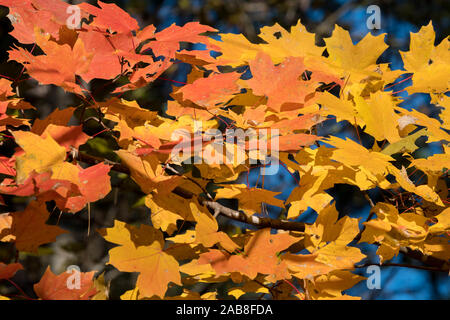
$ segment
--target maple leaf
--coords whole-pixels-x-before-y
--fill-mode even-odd
[[[243,34],[219,34],[222,40],[220,41],[213,39],[209,39],[209,42],[219,48],[219,51],[223,54],[217,58],[219,64],[229,65],[233,67],[237,67],[249,62],[250,60],[254,60],[258,52],[260,52],[260,46],[252,43],[247,40]]]
[[[231,73],[214,74],[206,78],[201,78],[196,80],[191,84],[186,85],[176,92],[176,95],[181,94],[184,100],[188,100],[208,109],[217,108],[217,104],[226,102],[232,98],[234,94],[238,93],[240,89],[236,82],[240,77],[242,75],[236,72]]]
[[[6,100],[7,98],[8,97],[14,95],[14,93],[11,86],[12,83],[13,82],[6,79],[2,78],[0,80],[0,99],[2,100]]]
[[[214,71],[218,73],[219,71],[216,66],[216,60],[211,56],[211,52],[207,50],[183,50],[176,52],[175,57],[179,60],[192,65],[201,66],[206,66]]]
[[[339,220],[338,219],[338,212],[334,205],[329,205],[324,209],[318,212],[318,216],[314,224],[305,226],[305,232],[308,236],[305,240],[305,247],[310,251],[323,246],[330,242],[334,242],[343,246],[347,245],[349,243],[356,237],[359,232],[358,219],[350,218],[346,216]]]
[[[450,163],[450,147],[446,146],[443,146],[444,153],[437,153],[430,156],[425,159],[413,159],[411,162],[410,167],[416,167],[425,172],[431,174],[436,174],[441,173],[443,169],[448,168]]]
[[[51,270],[48,266],[40,281],[33,286],[35,292],[38,297],[43,300],[89,300],[98,292],[94,285],[93,278],[96,271],[86,272],[81,272],[78,274],[79,278],[79,287],[75,286],[73,288],[68,286],[70,280],[69,277],[74,276],[67,272],[62,273],[59,275],[55,275]]]
[[[19,98],[13,98],[14,93],[11,86],[12,82],[6,79],[1,78],[0,81],[0,131],[4,131],[8,126],[19,127],[17,126],[25,125],[29,126],[29,121],[25,119],[21,119],[7,114],[7,109],[35,109],[32,105]]]
[[[236,299],[238,299],[242,296],[247,293],[269,293],[269,290],[264,286],[254,281],[246,281],[243,286],[237,287],[233,287],[228,290],[228,295],[232,296]]]
[[[70,181],[64,180],[52,179],[52,172],[46,172],[39,174],[32,172],[22,184],[18,184],[12,179],[4,179],[0,185],[0,193],[21,196],[30,196],[34,195],[38,197],[40,201],[55,201],[56,204],[60,209],[65,210],[76,209],[73,212],[79,211],[86,203],[86,202],[80,207],[69,208],[68,204],[72,197],[80,196],[81,194],[78,186]],[[74,176],[73,170],[65,174],[65,178]],[[65,166],[70,168],[70,164],[68,162]],[[55,175],[58,176],[59,172]],[[60,169],[63,166],[59,166]]]
[[[189,201],[175,194],[172,193],[162,196],[158,194],[148,194],[145,199],[145,204],[151,211],[151,217],[152,225],[156,228],[158,228],[170,235],[177,229],[176,222],[182,219],[187,220],[191,220],[193,219],[191,211],[189,207]]]
[[[319,86],[318,82],[298,80],[299,78],[306,70],[302,58],[288,58],[279,65],[275,66],[269,55],[259,52],[253,61],[249,62],[250,69],[253,77],[246,82],[254,94],[268,97],[267,107],[277,112],[281,111],[284,104],[293,104],[299,107],[305,103],[308,95],[312,94]]]
[[[401,52],[405,70],[391,70],[389,63],[376,63],[387,47],[383,34],[376,36],[368,34],[355,45],[346,29],[336,26],[325,47],[316,46],[314,36],[299,22],[288,31],[278,24],[262,27],[258,35],[263,43],[253,44],[240,34],[221,34],[221,41],[210,39],[205,33],[218,30],[193,22],[156,31],[153,25],[140,29],[137,21],[116,5],[99,1],[98,5],[80,4],[83,23],[81,28],[69,29],[66,25],[68,3],[60,0],[0,0],[0,4],[9,6],[14,38],[23,43],[35,43],[39,51],[17,48],[10,50],[10,59],[22,63],[28,74],[42,84],[52,84],[74,93],[84,101],[82,105],[54,111],[44,120],[16,116],[21,110],[35,109],[16,88],[17,81],[0,79],[0,132],[8,128],[19,146],[12,157],[0,157],[1,193],[11,196],[0,200],[1,205],[10,204],[17,197],[33,197],[25,211],[0,215],[0,242],[15,242],[17,249],[37,253],[39,245],[54,241],[63,230],[46,224],[49,215],[45,202],[52,200],[61,211],[77,213],[88,204],[106,196],[111,190],[109,172],[112,168],[128,173],[146,195],[136,203],[151,208],[143,225],[137,227],[116,221],[113,227],[100,230],[105,240],[119,245],[109,251],[109,263],[122,272],[139,272],[135,288],[124,293],[121,299],[217,299],[216,292],[199,293],[194,290],[198,283],[226,284],[230,280],[240,286],[229,289],[228,294],[237,298],[248,292],[270,294],[276,299],[355,299],[342,293],[363,279],[351,272],[357,262],[366,257],[360,249],[348,245],[361,235],[361,241],[376,244],[382,262],[392,258],[404,247],[426,256],[446,262],[450,258],[448,192],[445,182],[449,152],[450,100],[448,96],[449,38],[435,46],[435,33],[431,23],[412,35],[409,51]],[[282,208],[288,203],[287,219],[295,219],[309,208],[316,212],[318,219],[301,227],[302,232],[274,232],[274,228],[225,232],[210,211],[215,203],[211,198],[207,207],[200,204],[206,190],[214,190],[216,199],[234,199],[245,216],[233,217],[257,226],[262,220],[252,214],[261,211],[262,202]],[[331,195],[326,192],[337,184],[353,185],[363,191],[375,188],[407,191],[408,201],[415,200],[414,212],[401,212],[391,203],[376,202],[362,233],[357,219],[346,216],[340,219]],[[175,59],[192,66],[183,87],[174,87],[167,109],[160,113],[143,108],[136,102],[113,97],[101,102],[94,101],[100,87],[94,79],[103,79],[115,87],[113,94],[141,88],[157,79],[175,63]],[[263,140],[272,157],[275,153],[289,174],[301,177],[285,202],[276,198],[278,192],[236,184],[248,167],[234,160],[236,149],[244,153],[244,160],[265,160],[266,155],[254,147],[255,136]],[[75,151],[72,162],[66,161],[67,153],[80,148],[90,137],[83,133],[84,115],[96,111],[112,131],[107,135],[118,143],[113,149],[122,162],[113,166],[102,162],[87,168],[80,166]],[[68,291],[69,274],[54,275],[49,268],[34,289],[41,299],[107,299],[109,289],[102,276],[94,281],[92,272],[82,274],[82,290]],[[431,102],[440,110],[437,117],[398,107],[403,100],[384,90],[410,79],[396,80],[406,73],[412,73],[412,85],[406,89],[408,93],[422,92],[430,94]],[[375,139],[371,149],[328,130],[329,139],[312,135],[327,118],[347,121]],[[256,131],[243,146],[224,140],[221,132],[213,142],[208,129]],[[423,159],[418,158],[416,140],[427,135],[427,143],[440,142],[443,153],[434,153]],[[397,168],[404,161],[427,177],[422,185],[410,179],[405,167]],[[22,266],[0,264],[0,278],[13,276]],[[200,139],[203,163],[187,164],[184,160],[199,156],[194,147]],[[304,292],[293,294],[292,277],[301,282]],[[170,283],[183,287],[176,295],[166,296]],[[201,44],[206,50],[186,50],[183,43]],[[191,154],[173,157],[179,146],[187,147]],[[68,126],[73,115],[83,126]],[[89,82],[89,99],[82,97],[88,91],[80,81]],[[259,134],[270,129],[278,130],[262,138]],[[182,166],[183,170],[170,171],[172,163]],[[3,134],[0,143],[11,137]],[[235,68],[246,65],[245,72]]]
[[[387,172],[386,168],[390,165],[389,161],[394,160],[390,156],[376,152],[370,151],[348,138],[345,140],[335,137],[331,137],[326,140],[326,142],[338,148],[333,152],[332,159],[340,162],[349,166],[361,167],[360,168],[376,175],[382,175]]]
[[[358,248],[345,246],[332,241],[331,243],[315,251],[311,254],[303,254],[295,255],[288,253],[282,256],[282,260],[287,266],[294,276],[300,279],[311,279],[315,276],[329,273],[336,270],[354,269],[354,264],[366,257]]]
[[[164,169],[160,164],[157,158],[153,155],[148,155],[142,158],[135,156],[131,153],[124,150],[120,150],[116,152],[126,166],[130,168],[131,172],[131,176],[141,188],[144,193],[148,194],[157,188],[160,193],[164,193],[166,194],[172,191],[177,185],[182,178],[179,176],[171,176],[165,175]]]
[[[309,207],[319,213],[325,206],[329,204],[332,199],[332,197],[323,190],[327,188],[323,184],[327,178],[327,174],[322,174],[321,176],[317,177],[310,174],[304,174],[301,179],[299,186],[293,189],[293,190],[286,201],[286,204],[291,204],[291,205],[288,211],[288,218],[296,218]]]
[[[315,45],[315,33],[309,33],[299,20],[296,25],[291,27],[289,32],[276,23],[270,27],[262,27],[258,36],[268,43],[266,44],[261,44],[260,48],[270,55],[273,61],[276,63],[282,62],[287,57],[298,57],[321,56],[324,50],[324,48]]]
[[[70,126],[68,127],[64,126],[60,126],[52,124],[49,124],[46,128],[44,132],[41,136],[45,139],[46,134],[49,134],[60,146],[65,147],[66,151],[72,151],[72,148],[78,149],[80,145],[85,144],[90,137],[83,132],[82,126]]]
[[[75,108],[69,107],[62,110],[56,109],[49,115],[43,120],[39,119],[35,120],[31,129],[31,132],[40,135],[44,132],[47,127],[52,124],[56,126],[66,126],[73,115]]]
[[[63,162],[66,157],[66,152],[65,148],[61,146],[49,135],[44,138],[30,132],[20,131],[13,131],[13,135],[18,145],[23,149],[25,153],[16,157],[17,183],[20,184],[28,177],[31,172],[41,173],[50,170],[55,165]]]
[[[140,272],[136,285],[143,296],[147,297],[151,297],[155,295],[163,298],[170,282],[181,285],[181,280],[178,262],[169,254],[163,250],[164,244],[163,236],[161,232],[149,226],[143,225],[138,228],[131,226],[116,220],[113,228],[103,229],[98,232],[108,241],[120,245],[109,251],[109,263],[113,265],[119,270],[127,272]]]
[[[388,145],[384,148],[381,151],[381,153],[392,156],[392,155],[400,152],[402,153],[406,152],[411,153],[418,149],[419,148],[415,143],[417,139],[423,136],[428,136],[429,132],[425,129],[422,129],[410,135],[402,138],[402,139],[394,143]]]
[[[114,35],[107,36],[98,32],[90,31],[92,32],[83,32],[78,35],[78,38],[82,40],[87,52],[93,54],[89,69],[83,73],[83,79],[88,82],[95,78],[102,79],[113,79],[122,72],[123,65],[122,65],[120,57],[117,53],[118,49],[115,48],[111,38],[118,36]],[[133,40],[130,33],[129,42],[131,43]]]
[[[259,52],[264,52],[269,55],[275,64],[281,63],[288,57],[299,57],[320,56],[325,49],[315,46],[315,35],[308,32],[299,20],[296,26],[291,26],[290,33],[277,24],[269,27],[262,27],[258,36],[266,42],[266,44],[254,44],[247,40],[243,34],[220,34],[221,41],[210,39],[210,43],[218,47],[222,55],[217,58],[219,64],[229,65],[235,67],[245,64],[254,59]]]
[[[79,175],[80,183],[79,187],[82,194],[86,199],[87,202],[94,202],[105,197],[109,193],[111,189],[110,178],[108,174],[111,168],[111,166],[103,163],[99,163],[86,169],[81,170]]]
[[[155,120],[157,116],[157,113],[142,108],[134,101],[127,101],[122,99],[113,98],[106,102],[99,103],[101,111],[105,113],[105,118],[112,121],[116,122],[114,129],[120,132],[120,138],[118,142],[120,146],[125,146],[129,144],[135,134],[134,129],[139,126],[145,125],[145,123]]]
[[[410,50],[406,52],[400,52],[406,71],[414,73],[412,79],[413,85],[407,88],[409,94],[417,92],[434,93],[444,93],[448,91],[450,87],[450,80],[447,78],[450,71],[449,37],[445,38],[438,46],[434,47],[435,38],[435,34],[431,20],[428,25],[423,27],[416,33],[411,33]]]
[[[326,300],[333,299],[343,300],[350,299],[360,299],[359,297],[355,297],[344,295],[342,295],[342,291],[346,290],[352,287],[359,282],[365,279],[364,277],[352,273],[347,271],[334,271],[326,275],[322,275],[315,277],[313,281],[308,281],[306,287],[310,298],[315,300],[328,299]]]
[[[12,221],[9,233],[14,239],[15,246],[20,251],[36,253],[40,245],[55,241],[56,237],[61,234],[67,233],[68,232],[56,226],[47,225],[46,222],[49,216],[45,203],[36,201],[32,201],[23,212],[14,212],[10,214]]]
[[[5,264],[0,262],[0,280],[6,279],[10,279],[11,278],[15,275],[17,271],[22,270],[24,269],[22,265],[19,263]]]
[[[138,22],[114,3],[105,3],[101,1],[98,1],[99,8],[88,3],[83,3],[79,4],[80,8],[84,11],[88,12],[90,15],[94,15],[95,17],[93,21],[90,25],[106,30],[116,31],[120,33],[130,33],[135,30],[139,29]]]
[[[425,114],[416,110],[411,110],[409,111],[402,108],[396,107],[395,110],[399,111],[403,115],[400,119],[406,117],[408,121],[408,124],[413,125],[426,127],[426,128],[429,133],[428,138],[428,142],[435,142],[444,140],[446,141],[450,141],[450,135],[446,131],[441,129],[442,125],[437,119],[431,118]]]
[[[306,278],[310,280],[315,276],[328,273],[334,270],[343,269],[353,269],[355,264],[365,257],[358,248],[346,246],[359,234],[358,219],[346,217],[338,220],[338,213],[333,204],[318,212],[318,217],[314,224],[305,226],[305,248],[312,254],[306,255],[296,255],[287,254],[283,256],[289,268],[293,271],[295,276],[301,279]]]
[[[201,243],[206,247],[211,247],[217,243],[218,243],[226,250],[230,252],[234,252],[239,246],[230,239],[226,233],[222,232],[218,232],[218,225],[216,219],[204,208],[199,208],[199,205],[195,203],[190,203],[192,215],[197,223],[195,229],[195,242]]]
[[[29,126],[29,120],[17,118],[15,117],[9,116],[5,114],[0,114],[0,131],[3,131],[7,129],[7,126],[18,127],[23,125],[28,126]]]
[[[331,272],[335,268],[317,260],[318,254],[301,254],[295,255],[290,253],[286,253],[282,258],[283,262],[287,265],[287,267],[294,277],[301,279],[311,279],[315,276]]]
[[[278,280],[290,277],[286,270],[286,265],[278,259],[277,253],[287,248],[294,243],[301,239],[292,236],[287,233],[270,234],[270,229],[266,229],[257,230],[248,241],[244,248],[243,254],[233,255],[229,255],[219,250],[214,249],[200,255],[198,262],[200,264],[205,264],[209,263],[219,275],[226,272],[239,272],[247,276],[251,279],[254,279],[258,273],[265,274],[272,280]]]
[[[282,200],[275,198],[275,196],[280,194],[280,193],[258,188],[249,188],[245,185],[239,184],[241,185],[228,185],[224,188],[218,189],[215,198],[218,199],[224,198],[227,199],[235,199],[239,200],[239,208],[245,213],[249,216],[261,212],[261,207],[262,203],[267,203],[267,204],[283,208],[284,204]]]
[[[341,68],[341,75],[352,78],[355,81],[366,76],[367,70],[369,70],[375,65],[378,58],[388,47],[384,41],[385,34],[381,34],[377,36],[373,36],[370,32],[365,37],[354,46],[348,31],[345,30],[337,25],[336,24],[331,37],[324,39],[329,57],[326,59],[334,66]]]
[[[79,195],[74,194],[66,198],[66,202],[63,208],[67,209],[71,212],[77,212],[83,209],[87,203],[94,202],[105,197],[111,190],[110,178],[108,174],[112,166],[101,163],[98,164],[85,169],[67,162],[65,162],[60,165],[54,167],[53,170],[52,179],[58,180],[67,181],[78,187]]]
[[[372,210],[376,213],[377,218],[364,223],[366,227],[361,237],[360,242],[366,242],[370,243],[377,242],[381,243],[377,251],[381,262],[388,260],[397,255],[401,246],[411,246],[415,249],[421,249],[420,244],[424,242],[428,233],[426,223],[428,219],[420,215],[413,213],[403,213],[399,215],[397,208],[387,203],[378,202]]]
[[[14,28],[11,35],[24,44],[34,43],[36,40],[34,31],[36,27],[51,35],[56,39],[58,39],[59,31],[61,25],[65,25],[67,18],[67,10],[69,4],[59,0],[24,0],[22,1],[0,0],[0,4],[9,7],[10,11],[9,17]],[[80,12],[80,19],[88,17],[84,12]]]
[[[395,176],[396,180],[402,188],[410,192],[412,192],[420,196],[424,199],[428,201],[432,202],[439,206],[444,206],[444,205],[438,194],[431,187],[427,185],[422,185],[416,186],[409,178],[405,168],[403,167],[399,170],[391,165],[388,168],[389,172]]]
[[[36,42],[45,54],[36,56],[22,48],[8,50],[10,59],[26,65],[26,69],[31,76],[43,84],[54,84],[60,86],[66,90],[76,93],[82,94],[82,89],[76,82],[76,75],[81,75],[89,70],[90,63],[93,55],[86,52],[85,47],[81,39],[77,39],[73,47],[67,44],[59,44],[53,41],[49,41],[50,36],[43,36],[36,30]]]
[[[13,158],[4,157],[0,157],[0,174],[8,175],[10,176],[14,176],[16,175],[15,166],[15,159]]]
[[[441,234],[450,229],[450,208],[447,208],[437,215],[435,218],[437,221],[437,223],[431,226],[428,230],[430,233],[437,234]]]
[[[155,34],[156,41],[152,41],[142,47],[141,51],[151,49],[156,57],[162,56],[166,59],[171,59],[175,58],[175,54],[180,48],[180,42],[201,43],[208,44],[208,37],[201,35],[202,33],[209,32],[213,32],[218,31],[211,27],[203,25],[197,22],[190,22],[181,27],[174,24]]]
[[[367,133],[373,136],[377,140],[387,140],[391,143],[399,141],[400,137],[397,127],[398,119],[400,118],[394,111],[395,101],[389,93],[381,92],[376,92],[375,94],[371,94],[369,99],[365,100],[360,96],[355,97],[356,104],[355,108],[358,113],[360,118],[364,121],[366,127],[364,128]]]
[[[358,117],[354,104],[351,101],[340,98],[337,97],[328,92],[322,92],[324,93],[319,93],[316,102],[321,104],[322,106],[320,113],[326,116],[331,115],[336,116],[337,121],[347,120],[351,123],[355,121],[355,117]]]

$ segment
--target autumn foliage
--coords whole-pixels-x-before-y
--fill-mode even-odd
[[[436,45],[432,23],[411,34],[410,51],[400,52],[405,70],[391,70],[389,63],[376,63],[387,48],[384,35],[368,34],[355,45],[347,31],[337,25],[323,47],[316,45],[315,37],[299,22],[288,31],[278,25],[263,27],[259,32],[260,44],[251,43],[241,34],[216,34],[219,30],[194,22],[157,31],[153,25],[140,28],[136,20],[115,5],[98,1],[98,7],[84,3],[80,5],[82,24],[74,30],[66,26],[67,4],[59,0],[0,0],[0,5],[8,6],[14,30],[10,34],[22,44],[9,49],[9,60],[24,66],[18,78],[0,78],[0,129],[3,142],[13,140],[15,148],[13,155],[0,157],[0,193],[9,201],[0,200],[3,206],[16,196],[29,199],[24,211],[0,214],[0,242],[13,242],[18,252],[37,254],[39,247],[52,242],[67,230],[48,222],[51,202],[61,212],[87,216],[91,204],[111,193],[111,176],[118,172],[128,175],[140,188],[148,214],[142,224],[130,224],[117,220],[111,225],[89,232],[97,232],[111,245],[108,263],[120,271],[138,273],[135,288],[122,294],[122,299],[204,299],[225,298],[215,292],[199,293],[191,289],[195,283],[228,283],[227,296],[237,298],[249,293],[267,294],[273,299],[356,299],[341,292],[365,279],[353,271],[365,264],[367,256],[360,243],[375,244],[381,266],[401,253],[417,259],[419,265],[449,273],[450,244],[450,212],[448,196],[450,153],[450,99],[446,94],[449,89],[450,59],[449,37]],[[280,171],[288,171],[297,182],[286,202],[277,197],[280,193],[239,182],[251,169],[265,171],[264,164],[200,162],[188,164],[173,160],[171,152],[179,142],[172,135],[181,129],[194,134],[200,122],[202,132],[212,129],[278,130],[279,150]],[[68,273],[55,274],[49,267],[32,289],[40,299],[108,299],[108,285],[93,269],[81,273],[81,287],[74,290],[66,286]],[[44,86],[58,86],[81,102],[65,109],[57,109],[44,119],[27,117],[23,110],[35,109],[17,88],[19,83],[30,78]],[[122,97],[126,93],[149,86],[179,62],[190,66],[186,83],[174,85],[165,110],[158,112]],[[338,184],[352,185],[358,189],[371,207],[369,218],[362,220],[338,212],[332,195],[326,191]],[[84,129],[88,121],[97,121],[118,145],[109,160],[79,149],[96,137]],[[411,79],[406,94],[427,93],[439,112],[433,117],[405,105],[405,96],[395,91],[395,83]],[[370,143],[322,132],[329,124],[344,121],[354,126],[357,136],[370,136]],[[0,263],[0,281],[9,281],[16,272],[27,272],[18,260]],[[419,147],[415,142],[422,137],[439,149],[427,158],[419,158],[415,152]],[[109,92],[102,101],[93,98],[95,79],[107,80]],[[220,219],[239,220],[244,227],[221,230]],[[302,213],[311,209],[318,215],[312,223],[302,223]],[[210,155],[217,144],[202,142],[201,149]],[[267,205],[277,208],[278,217],[267,216]],[[231,151],[236,145],[224,140],[220,147]],[[168,288],[179,287],[177,295],[167,295]],[[255,156],[249,148],[245,148],[246,161]],[[202,49],[192,49],[185,44],[202,44]],[[372,197],[373,191],[384,196]]]

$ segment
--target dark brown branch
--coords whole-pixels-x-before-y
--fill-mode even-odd
[[[203,198],[204,197],[199,197],[199,202],[204,205],[211,209],[214,213],[218,213],[231,219],[253,225],[259,228],[270,228],[286,230],[303,232],[305,229],[305,224],[303,223],[284,220],[273,219],[269,218],[265,218],[254,216],[248,216],[242,212],[228,208],[215,201],[209,201]]]

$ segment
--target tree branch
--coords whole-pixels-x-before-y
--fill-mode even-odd
[[[270,228],[286,230],[303,232],[305,229],[305,225],[304,223],[288,221],[289,220],[281,220],[268,218],[264,218],[255,216],[248,216],[242,212],[235,210],[229,208],[224,206],[217,202],[207,200],[200,196],[198,199],[200,203],[210,208],[213,212],[218,213],[231,219],[253,225],[259,228]]]

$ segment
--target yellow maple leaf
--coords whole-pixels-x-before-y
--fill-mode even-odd
[[[414,110],[408,111],[402,108],[396,107],[395,106],[395,110],[399,111],[402,115],[399,119],[399,124],[401,120],[406,118],[408,124],[422,126],[426,127],[429,133],[428,138],[428,142],[436,142],[444,140],[446,141],[450,141],[450,135],[441,129],[442,125],[437,119],[431,118],[421,112]]]
[[[139,289],[139,293],[144,297],[151,297],[155,295],[163,298],[167,290],[167,287],[170,282],[181,285],[181,279],[178,262],[169,254],[164,251],[164,241],[162,233],[153,227],[142,225],[138,228],[116,220],[112,228],[103,229],[98,232],[108,241],[120,245],[109,250],[109,263],[115,266],[118,270],[128,272],[140,272],[136,285]]]
[[[31,172],[35,171],[36,173],[40,173],[48,171],[54,166],[63,162],[66,157],[66,149],[60,145],[49,135],[43,138],[33,133],[24,131],[13,131],[13,135],[18,145],[26,152],[16,158],[17,182],[19,184],[23,183],[28,177]]]
[[[322,105],[320,112],[320,114],[327,116],[332,115],[336,116],[337,121],[347,120],[351,123],[354,123],[355,117],[359,118],[355,109],[355,107],[352,101],[343,99],[344,98],[339,98],[326,91],[327,92],[320,93],[317,98],[316,102]]]
[[[167,194],[174,189],[182,178],[179,176],[170,176],[166,175],[164,169],[160,164],[158,158],[152,154],[141,158],[128,151],[122,149],[115,152],[126,166],[130,168],[131,176],[141,188],[144,193],[148,194],[157,188],[159,193],[163,194]]]
[[[365,242],[372,243],[377,242],[381,244],[376,252],[380,257],[381,262],[388,260],[397,255],[401,246],[408,246],[417,249],[422,248],[421,244],[425,241],[428,233],[426,223],[428,219],[426,217],[413,213],[402,213],[400,216],[397,209],[391,204],[379,202],[371,210],[376,213],[377,218],[364,223],[366,227],[361,237],[360,242]]]
[[[189,208],[189,202],[181,197],[173,193],[170,193],[162,196],[158,194],[150,194],[145,197],[145,204],[151,211],[151,219],[154,227],[166,232],[170,235],[177,229],[176,222],[179,220],[193,220],[191,212]]]
[[[206,247],[211,247],[217,243],[218,243],[226,250],[230,252],[234,252],[239,246],[231,240],[227,234],[223,232],[218,232],[218,224],[215,218],[208,212],[206,208],[201,208],[198,204],[191,202],[189,205],[193,216],[197,223],[195,229],[195,242],[201,243]]]
[[[395,102],[391,94],[379,91],[370,95],[369,99],[365,100],[360,96],[355,97],[356,106],[355,107],[360,117],[364,122],[365,126],[364,131],[373,136],[377,140],[379,141],[387,139],[391,143],[397,142],[400,138],[397,126],[399,116],[394,111]]]
[[[235,67],[242,65],[255,58],[257,54],[260,50],[260,47],[256,44],[251,43],[244,35],[240,34],[219,34],[222,41],[219,41],[212,39],[209,40],[211,43],[220,48],[220,52],[223,54],[217,58],[219,64],[225,64],[230,66]]]
[[[13,237],[16,248],[21,251],[28,252],[37,253],[40,245],[55,241],[57,236],[68,232],[59,227],[45,224],[49,217],[49,212],[47,211],[46,204],[36,201],[32,201],[23,212],[14,212],[10,214],[12,218],[11,228],[9,234]]]
[[[350,76],[350,78],[356,82],[361,79],[367,76],[370,72],[365,70],[370,69],[375,65],[378,58],[388,47],[384,41],[385,34],[374,36],[369,33],[360,41],[355,46],[353,43],[348,31],[336,25],[331,37],[326,39],[325,38],[326,48],[329,54],[328,60],[331,65],[342,69],[341,74],[344,76]]]
[[[450,228],[450,208],[447,208],[436,216],[434,217],[437,219],[437,223],[431,226],[428,230],[431,233],[436,234],[440,234],[445,232],[449,230]]]
[[[327,179],[327,171],[322,171],[323,174],[319,176],[314,176],[309,173],[302,175],[299,186],[294,189],[286,201],[286,204],[291,204],[291,205],[288,211],[288,217],[289,219],[297,217],[309,207],[318,212],[322,210],[333,198],[323,190],[326,189],[325,183],[325,179]]]
[[[315,34],[309,33],[299,20],[296,26],[291,26],[290,33],[278,24],[261,28],[260,33],[257,35],[267,43],[263,44],[253,44],[241,34],[220,34],[222,41],[210,40],[211,43],[220,48],[222,55],[217,58],[219,64],[224,64],[236,67],[247,63],[255,58],[258,52],[264,52],[270,55],[274,63],[280,63],[288,57],[320,57],[324,50],[324,48],[315,45]],[[280,33],[280,38],[274,35]]]
[[[306,248],[311,251],[310,249],[314,250],[315,247],[321,247],[330,242],[334,242],[339,245],[344,246],[351,242],[359,232],[358,219],[352,218],[346,216],[338,220],[338,212],[336,209],[334,204],[328,206],[319,212],[318,211],[318,216],[314,224],[305,226],[305,234],[310,235],[306,239],[305,243],[309,242],[313,245],[311,248],[307,247]]]
[[[249,188],[243,184],[238,184],[236,185],[228,185],[224,188],[218,189],[215,198],[218,199],[224,198],[225,199],[239,199],[239,209],[240,209],[249,216],[261,212],[261,207],[262,203],[264,203],[275,206],[283,208],[285,203],[281,200],[274,197],[280,194],[279,192],[274,192],[269,190],[257,188]]]
[[[405,168],[404,167],[400,170],[395,167],[391,165],[387,167],[390,173],[394,175],[397,181],[402,188],[410,192],[412,192],[418,195],[424,199],[428,201],[432,202],[440,206],[444,206],[444,204],[437,193],[432,189],[435,189],[427,185],[422,185],[416,186],[409,178]]]
[[[306,289],[307,289],[310,298],[315,300],[328,299],[326,300],[333,299],[345,300],[348,299],[360,299],[359,297],[355,297],[344,295],[343,296],[342,291],[346,290],[352,287],[359,282],[366,278],[352,273],[351,272],[338,270],[339,271],[334,271],[326,275],[322,275],[318,276],[312,281],[307,281]]]
[[[436,101],[437,106],[444,108],[442,109],[440,114],[440,118],[443,122],[443,123],[442,127],[447,130],[450,130],[450,97],[445,95],[441,95],[440,97],[433,97],[432,95],[432,102],[434,98]]]
[[[390,164],[389,161],[393,161],[394,159],[387,155],[370,151],[361,145],[348,138],[344,140],[334,136],[330,137],[324,141],[334,146],[337,148],[333,152],[331,159],[338,161],[348,166],[358,167],[366,172],[371,173],[376,176],[385,174],[387,170],[386,167]]]
[[[315,45],[315,33],[309,33],[299,20],[296,25],[291,27],[289,32],[276,23],[272,26],[262,27],[258,36],[268,43],[266,44],[261,44],[260,48],[270,55],[272,59],[275,63],[279,63],[288,57],[303,57],[314,56],[318,57],[322,55],[325,47],[319,47]],[[279,36],[275,36],[275,34],[279,34]]]
[[[232,296],[236,299],[238,299],[243,295],[247,293],[269,293],[269,291],[266,287],[261,285],[261,284],[254,281],[246,281],[243,286],[237,287],[233,287],[229,289],[228,290],[228,295]]]
[[[403,60],[405,69],[409,72],[413,72],[412,82],[412,86],[408,87],[408,92],[411,94],[416,92],[433,93],[444,93],[448,91],[450,87],[450,80],[448,76],[450,72],[450,44],[447,36],[438,46],[434,47],[435,39],[435,34],[431,20],[428,25],[423,27],[416,33],[411,33],[410,50],[406,52],[400,52]]]
[[[5,242],[9,242],[10,240],[14,240],[15,236],[11,235],[10,232],[11,227],[12,223],[12,218],[10,214],[8,213],[3,213],[5,214],[0,214],[0,241]]]

